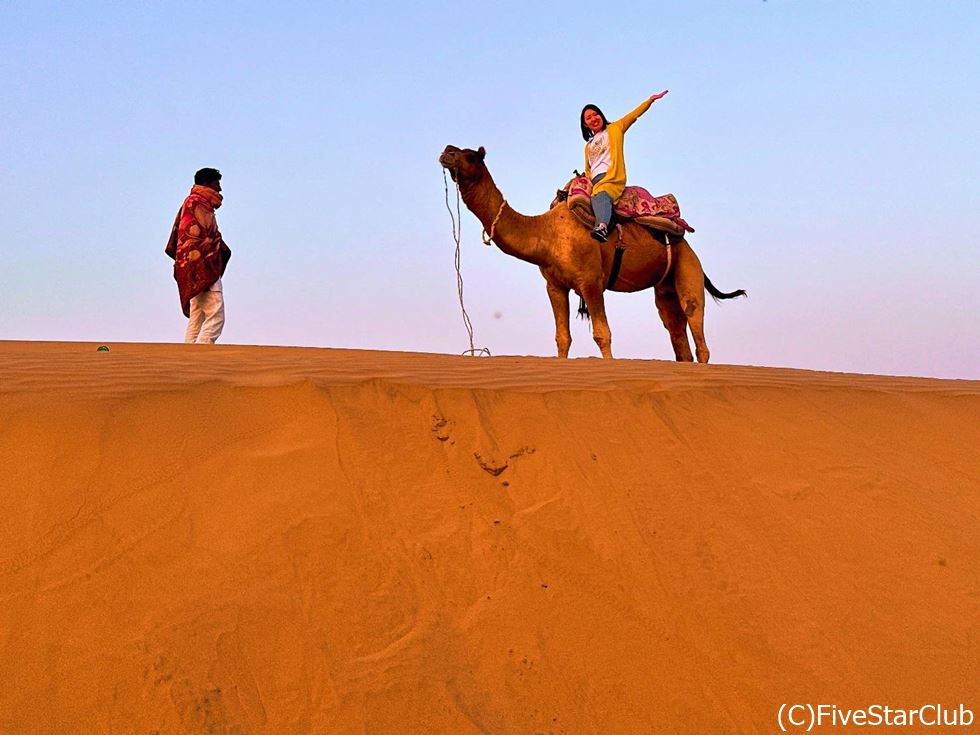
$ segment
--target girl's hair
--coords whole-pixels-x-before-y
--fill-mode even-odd
[[[589,104],[584,107],[580,116],[580,125],[583,138],[587,143],[596,134],[585,124],[584,115],[587,110],[592,110],[599,115],[603,122],[603,129],[609,124],[603,112],[595,105]]]

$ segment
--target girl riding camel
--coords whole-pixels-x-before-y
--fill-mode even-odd
[[[621,197],[626,185],[626,169],[623,150],[625,132],[654,102],[667,94],[668,89],[652,96],[627,115],[613,122],[608,122],[599,108],[591,104],[584,106],[580,118],[580,124],[583,137],[586,142],[585,151],[585,172],[594,185],[591,202],[597,222],[591,236],[600,242],[608,240],[608,228],[612,215],[614,203]]]

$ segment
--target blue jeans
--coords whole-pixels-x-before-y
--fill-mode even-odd
[[[611,196],[606,192],[600,192],[599,194],[592,197],[591,203],[596,220],[596,225],[603,224],[608,227],[613,213],[613,202]],[[597,184],[605,177],[605,173],[602,173],[592,179],[593,186]]]

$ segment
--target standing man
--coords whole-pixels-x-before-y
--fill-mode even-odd
[[[224,323],[224,305],[221,279],[231,255],[230,248],[224,242],[216,223],[215,210],[220,207],[223,199],[221,192],[221,173],[213,168],[201,168],[194,176],[195,183],[178,213],[165,251],[174,261],[174,277],[177,282],[183,313],[189,318],[184,343],[213,344],[221,333]]]

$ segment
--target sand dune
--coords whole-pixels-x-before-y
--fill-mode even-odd
[[[0,342],[0,733],[765,733],[777,731],[776,713],[783,702],[827,702],[849,707],[966,703],[980,716],[980,383],[661,362],[492,358],[289,348],[115,344],[107,354],[89,344]]]

